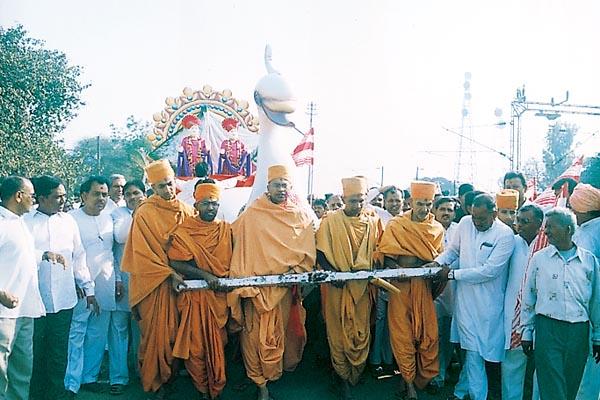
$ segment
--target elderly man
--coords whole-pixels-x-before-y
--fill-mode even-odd
[[[218,286],[218,278],[228,278],[232,252],[232,233],[229,223],[216,219],[219,206],[220,189],[211,179],[197,181],[194,193],[196,201],[195,207],[198,213],[195,217],[187,217],[182,224],[177,227],[171,236],[168,254],[171,266],[181,275],[188,279],[205,279],[212,290],[186,291],[178,294],[178,307],[181,317],[173,352],[174,356],[183,359],[194,385],[199,392],[202,399],[216,399],[221,393],[226,383],[224,346],[227,338],[225,326],[228,319],[227,294]]]
[[[426,267],[443,267],[439,275],[441,280],[456,280],[456,291],[454,319],[458,332],[459,341],[462,349],[466,350],[466,359],[463,371],[468,381],[468,393],[472,400],[486,400],[488,392],[488,380],[486,374],[485,362],[501,362],[504,355],[504,332],[501,328],[503,323],[503,307],[509,260],[514,248],[514,236],[512,230],[504,224],[497,220],[497,211],[494,198],[488,194],[482,194],[475,197],[471,209],[471,215],[462,218],[455,234],[447,249]],[[458,260],[457,269],[451,269],[446,265],[451,265]],[[455,391],[454,396],[461,398],[466,394]]]
[[[70,212],[78,226],[86,256],[86,261],[94,287],[97,304],[90,304],[87,298],[80,299],[74,308],[69,335],[68,362],[64,383],[67,390],[76,394],[80,389],[95,391],[103,390],[97,381],[106,345],[111,314],[116,309],[116,299],[120,296],[121,290],[116,278],[112,249],[113,243],[113,225],[111,215],[104,211],[108,198],[108,180],[100,176],[92,176],[82,183],[80,190],[84,206]]]
[[[321,269],[346,272],[362,270],[369,270],[373,268],[373,254],[382,229],[379,218],[371,212],[364,211],[367,190],[365,177],[342,178],[345,208],[328,214],[323,220],[317,233],[317,259]],[[341,398],[345,399],[350,398],[350,384],[355,385],[365,367],[370,348],[370,323],[371,299],[367,281],[352,281],[346,283],[340,282],[324,286],[326,291],[324,306],[324,313],[332,363],[335,371],[341,382]]]
[[[518,207],[519,199],[519,192],[515,190],[511,189],[504,189],[496,194],[496,204],[498,211],[498,219],[505,224],[515,231],[515,221]]]
[[[521,343],[520,327],[523,293],[526,274],[534,253],[541,249],[544,241],[540,240],[539,234],[543,221],[544,215],[542,209],[538,205],[530,204],[522,207],[517,214],[515,227],[518,233],[515,237],[515,248],[510,261],[508,278],[504,301],[505,356],[501,367],[502,381],[502,400],[521,400],[523,396],[527,363],[527,356],[522,352]]]
[[[33,185],[25,177],[9,176],[3,180],[0,189],[0,312],[0,399],[28,400],[33,361],[33,345],[34,319],[44,315],[44,305],[40,296],[34,240],[21,216],[30,211],[34,203],[35,194]]]
[[[335,211],[344,207],[344,203],[342,197],[342,196],[335,194],[329,197],[326,201],[328,206],[328,210],[331,211]]]
[[[113,252],[116,272],[119,276],[122,293],[116,304],[116,309],[112,314],[109,327],[108,346],[110,369],[110,378],[111,386],[110,393],[114,395],[123,394],[125,385],[129,382],[129,372],[127,359],[128,351],[132,354],[132,358],[137,361],[137,350],[139,346],[139,325],[131,316],[131,310],[129,304],[129,274],[120,270],[122,259],[133,217],[133,213],[141,203],[146,199],[144,182],[137,180],[133,180],[126,183],[123,188],[124,206],[114,209],[111,214],[113,220],[114,238]],[[129,346],[130,341],[129,335],[131,331],[131,346]]]
[[[438,327],[439,347],[439,374],[431,381],[431,387],[433,392],[437,392],[439,388],[444,387],[446,376],[446,370],[451,360],[453,349],[453,345],[451,342],[451,327],[454,305],[455,281],[447,283],[441,294],[434,299],[434,303],[436,311]],[[457,201],[450,197],[443,196],[438,198],[434,201],[432,212],[436,220],[445,228],[443,248],[447,248],[456,230],[458,224],[454,222],[456,213]]]
[[[389,295],[388,317],[392,347],[396,361],[407,386],[407,397],[412,400],[417,398],[415,386],[421,389],[425,387],[431,379],[437,375],[439,370],[438,349],[438,335],[436,315],[432,294],[431,282],[421,278],[414,278],[406,281],[393,282],[401,293]],[[417,181],[411,183],[411,210],[400,217],[392,219],[388,224],[382,236],[379,250],[385,257],[385,268],[417,268],[431,261],[441,253],[443,245],[444,229],[431,212],[437,184],[431,182]]]
[[[573,237],[573,241],[579,246],[591,252],[600,260],[600,189],[594,187],[588,184],[583,184],[579,183],[574,189],[569,199],[570,205],[577,219],[578,228]],[[599,397],[600,387],[600,366],[591,355],[588,358],[579,391],[577,396],[577,400],[596,399]]]
[[[147,165],[145,170],[154,194],[137,207],[133,220],[121,263],[122,271],[129,273],[129,302],[135,317],[139,319],[141,338],[139,350],[140,376],[143,389],[147,391],[156,392],[156,399],[166,398],[166,390],[164,386],[172,378],[173,346],[177,330],[178,316],[175,292],[172,285],[181,281],[181,277],[170,267],[166,251],[169,235],[187,216],[194,215],[194,210],[176,198],[175,173],[167,160],[159,160]]]
[[[25,215],[24,219],[35,240],[36,255],[38,263],[38,273],[40,290],[47,314],[35,320],[33,355],[34,365],[31,383],[30,399],[60,399],[68,395],[65,391],[64,380],[67,364],[69,333],[73,310],[78,301],[78,291],[80,297],[86,296],[85,303],[94,306],[95,300],[94,284],[87,266],[85,250],[82,243],[78,225],[71,215],[63,212],[66,193],[64,186],[59,179],[49,176],[41,176],[33,180],[38,203],[38,208]]]
[[[240,277],[307,272],[313,269],[315,262],[315,245],[312,221],[305,209],[293,202],[290,198],[292,184],[289,170],[284,165],[275,165],[268,168],[267,193],[255,200],[232,225],[234,242],[230,273],[230,277]],[[288,328],[288,320],[293,306],[302,307],[295,290],[285,287],[245,287],[234,291],[229,295],[228,302],[232,309],[232,319],[242,327],[240,342],[247,375],[258,386],[258,399],[265,400],[270,398],[267,383],[279,379],[284,368],[284,350],[287,358],[289,341],[294,339],[289,335],[305,329],[298,319],[290,322],[301,325]],[[295,358],[297,363],[303,348],[303,344],[293,349],[299,351]]]
[[[576,216],[567,209],[557,207],[547,212],[546,217],[545,230],[550,246],[536,253],[532,258],[528,273],[522,312],[522,346],[525,353],[530,355],[533,351],[533,337],[535,332],[535,360],[541,400],[574,400],[577,395],[589,351],[590,324],[592,329],[593,355],[596,362],[600,362],[600,266],[595,256],[587,250],[573,243],[572,238],[576,228]]]
[[[125,206],[124,193],[124,186],[126,183],[125,177],[120,174],[114,174],[109,177],[109,200],[107,201],[106,210],[108,213],[112,213],[113,210],[119,207]]]

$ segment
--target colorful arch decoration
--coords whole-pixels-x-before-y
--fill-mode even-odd
[[[180,131],[182,119],[189,114],[199,115],[203,112],[208,111],[215,113],[225,118],[235,118],[241,126],[254,133],[258,132],[259,126],[258,118],[249,112],[249,103],[244,100],[239,100],[233,97],[231,90],[227,89],[216,91],[210,85],[206,85],[200,90],[194,90],[188,87],[184,88],[181,95],[177,97],[167,97],[165,101],[166,107],[153,115],[154,125],[153,133],[149,134],[147,138],[155,150],[171,137]]]

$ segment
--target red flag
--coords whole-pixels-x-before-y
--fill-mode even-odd
[[[293,151],[292,156],[296,166],[301,166],[306,164],[310,165],[314,165],[314,160],[313,156],[314,150],[314,130],[312,127],[304,136],[300,142]]]

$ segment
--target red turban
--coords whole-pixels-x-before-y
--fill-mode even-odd
[[[222,121],[222,126],[225,130],[229,132],[237,127],[238,123],[239,122],[235,119],[233,118],[227,118]]]
[[[197,125],[199,126],[201,123],[200,119],[195,115],[191,114],[187,114],[182,120],[182,126],[186,129],[190,129],[192,126]]]

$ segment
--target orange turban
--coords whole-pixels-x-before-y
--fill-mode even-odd
[[[367,194],[367,182],[365,178],[357,176],[358,177],[344,178],[342,180],[343,194],[345,197],[358,194]]]
[[[211,183],[203,183],[197,185],[194,191],[194,198],[196,202],[200,201],[207,198],[219,199],[220,195],[220,187],[215,184]]]
[[[569,199],[569,202],[573,211],[583,213],[594,211],[600,211],[600,190],[588,184],[578,183]]]
[[[516,210],[518,209],[519,193],[518,191],[511,189],[504,189],[496,194],[496,204],[498,209],[509,209]]]
[[[435,182],[421,181],[412,181],[410,187],[411,198],[415,199],[428,200],[433,200],[435,196],[437,189],[437,185]]]
[[[274,179],[281,178],[285,179],[291,182],[291,179],[290,172],[286,166],[284,165],[273,165],[268,168],[268,182],[270,182]]]
[[[145,168],[146,173],[149,184],[154,184],[169,177],[174,177],[175,174],[168,160],[164,159],[161,159],[148,164]]]

